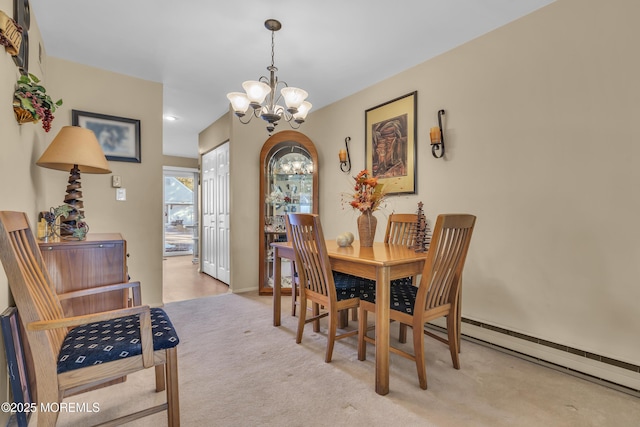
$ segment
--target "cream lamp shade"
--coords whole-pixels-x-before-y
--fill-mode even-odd
[[[111,173],[106,157],[93,131],[76,126],[65,126],[59,132],[37,162],[37,166],[70,172],[64,203],[70,206],[71,210],[61,222],[60,227],[60,234],[64,237],[71,235],[83,239],[87,229],[86,223],[83,221],[84,217],[82,195],[80,179],[81,172],[92,174],[106,174]]]
[[[81,173],[100,174],[104,174],[111,173],[107,160],[101,147],[93,131],[76,126],[64,126],[59,132],[37,162],[37,166],[58,170],[69,171],[75,167],[77,167]]]

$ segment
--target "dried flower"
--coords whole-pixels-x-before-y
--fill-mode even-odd
[[[343,195],[343,204],[347,204],[353,208],[365,213],[367,210],[374,211],[378,209],[386,197],[386,193],[384,191],[384,184],[378,183],[378,179],[372,176],[368,170],[363,170],[354,178],[355,182],[353,194],[348,193]]]

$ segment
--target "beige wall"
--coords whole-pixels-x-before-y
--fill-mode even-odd
[[[313,140],[320,154],[320,212],[327,238],[344,231],[356,231],[356,214],[340,206],[340,194],[350,189],[350,177],[339,170],[337,154],[347,136],[351,137],[352,176],[364,167],[364,110],[413,91],[418,90],[418,113],[417,194],[390,198],[386,209],[379,213],[377,239],[381,240],[388,212],[414,211],[421,200],[431,223],[442,212],[469,212],[479,216],[465,271],[463,313],[466,317],[627,362],[640,365],[640,342],[637,338],[640,312],[637,308],[639,297],[640,228],[633,225],[640,214],[640,171],[638,118],[640,114],[640,62],[636,47],[640,32],[633,19],[640,14],[640,3],[629,0],[560,0],[519,20],[325,108],[312,112],[301,130]],[[234,117],[230,131],[232,204],[232,290],[257,289],[258,200],[259,150],[267,135],[262,123],[241,126]],[[429,128],[437,125],[437,111],[445,108],[444,124],[447,152],[445,159],[433,159],[429,146]]]
[[[163,166],[167,166],[189,168],[193,168],[197,169],[199,166],[199,160],[196,158],[189,158],[173,156],[168,156],[164,155],[163,158]]]
[[[127,241],[129,276],[142,284],[144,302],[157,305],[162,303],[162,248],[163,218],[162,195],[162,168],[164,158],[162,152],[162,84],[155,83],[50,57],[47,61],[47,79],[51,91],[64,98],[64,105],[58,110],[47,143],[62,126],[71,124],[71,109],[141,120],[141,163],[109,161],[113,175],[121,175],[122,187],[126,189],[127,201],[116,201],[115,189],[111,187],[111,175],[82,174],[83,197],[85,216],[92,232],[120,232]],[[68,173],[45,169],[43,173],[45,193],[38,201],[39,209],[62,204]]]

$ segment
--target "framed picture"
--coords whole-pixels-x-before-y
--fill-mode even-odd
[[[105,154],[107,160],[114,161],[132,162],[141,163],[140,120],[131,119],[81,111],[76,110],[72,110],[72,125],[78,126],[92,130],[95,134]]]
[[[385,191],[389,194],[416,193],[416,144],[417,124],[416,120],[417,100],[417,91],[408,94],[372,108],[365,111],[365,168],[370,171],[373,177],[377,177],[379,182],[385,184]]]
[[[7,362],[9,380],[13,397],[13,402],[16,404],[15,411],[16,420],[19,427],[27,427],[33,404],[31,395],[25,356],[22,343],[17,307],[8,307],[0,316],[0,320]]]

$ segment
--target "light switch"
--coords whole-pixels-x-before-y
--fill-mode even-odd
[[[126,201],[126,189],[124,188],[117,188],[116,191],[116,200],[119,201]]]
[[[122,184],[121,181],[121,177],[117,175],[113,175],[112,178],[112,187],[116,188],[120,188]]]

